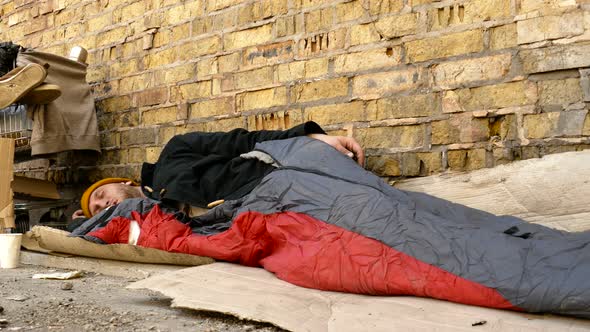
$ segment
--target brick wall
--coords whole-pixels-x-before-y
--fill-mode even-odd
[[[194,130],[219,131],[242,127],[250,130],[287,128],[307,120],[315,120],[331,133],[357,137],[368,153],[368,168],[385,177],[422,176],[449,170],[472,170],[553,153],[590,148],[590,78],[590,0],[359,0],[355,1],[283,0],[138,0],[0,0],[0,38],[65,56],[73,45],[80,45],[90,50],[88,80],[94,89],[104,151],[97,167],[92,169],[91,178],[131,174],[138,178],[141,161],[155,161],[163,145],[174,135]]]

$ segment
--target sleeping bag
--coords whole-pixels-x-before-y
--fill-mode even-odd
[[[130,222],[136,222],[140,229],[137,245],[170,251],[206,256],[221,260],[265,268],[284,280],[301,286],[324,290],[376,295],[412,295],[435,298],[474,305],[531,312],[548,312],[590,318],[590,232],[570,233],[528,223],[514,217],[494,215],[420,193],[401,191],[390,186],[373,174],[364,170],[350,159],[323,142],[305,137],[263,142],[256,145],[256,150],[271,157],[278,166],[263,179],[251,192],[237,200],[226,202],[202,216],[187,220],[170,211],[163,211],[158,204],[146,203],[121,204],[109,213],[108,222],[97,223],[104,212],[92,218],[85,230],[72,233],[101,243],[128,243]]]

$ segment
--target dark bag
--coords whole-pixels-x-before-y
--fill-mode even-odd
[[[0,42],[0,76],[3,76],[11,70],[15,68],[16,64],[16,60],[20,47],[20,46],[11,42]]]

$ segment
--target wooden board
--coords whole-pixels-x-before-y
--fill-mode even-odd
[[[581,231],[590,229],[590,150],[564,153],[545,156],[539,159],[530,159],[488,169],[484,169],[466,173],[451,173],[414,179],[398,182],[394,186],[400,189],[427,193],[442,198],[499,215],[511,215],[522,218],[530,222],[539,223],[550,227],[572,231]]]
[[[586,320],[546,315],[535,315],[464,305],[431,299],[402,296],[370,296],[322,291],[299,287],[278,279],[271,273],[259,268],[254,268],[225,263],[215,263],[157,275],[131,284],[128,288],[154,290],[173,298],[172,306],[198,310],[217,311],[256,321],[268,322],[291,331],[332,331],[336,332],[351,331],[540,331],[590,331],[590,321]],[[479,327],[471,324],[483,321],[487,322]]]
[[[11,188],[11,184],[13,177],[14,140],[9,138],[0,138],[0,233],[2,233],[8,228],[15,228],[13,197],[13,193]]]

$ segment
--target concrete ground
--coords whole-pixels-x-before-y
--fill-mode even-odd
[[[142,273],[146,273],[145,269],[138,274],[132,263],[122,263],[130,265],[128,271],[121,276],[106,275],[98,272],[85,272],[81,278],[66,280],[32,279],[33,274],[43,273],[66,272],[72,269],[21,264],[17,269],[0,269],[0,331],[264,331],[273,332],[282,330],[267,324],[240,320],[234,317],[217,313],[201,312],[170,307],[171,300],[157,293],[146,290],[130,290],[125,288],[128,284],[141,278]],[[22,260],[47,265],[46,255],[25,253]],[[71,268],[94,270],[84,263],[87,259],[80,258],[68,259]],[[108,273],[109,269],[101,268]]]

